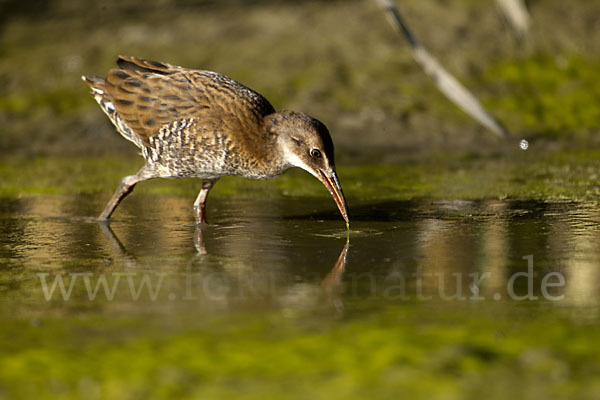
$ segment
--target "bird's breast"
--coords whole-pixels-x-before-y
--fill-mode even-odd
[[[149,138],[148,145],[142,148],[142,153],[147,162],[163,177],[196,177],[213,179],[222,176],[241,176],[254,179],[270,179],[283,173],[288,167],[284,165],[273,155],[273,151],[263,144],[264,139],[259,136],[245,134],[243,131],[232,131],[218,123],[200,122],[193,118],[171,122],[160,128],[157,133]]]

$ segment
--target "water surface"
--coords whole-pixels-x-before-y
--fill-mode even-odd
[[[527,369],[533,380],[558,375],[556,386],[540,387],[543,392],[564,384],[562,368],[572,380],[588,380],[599,365],[585,346],[589,333],[598,331],[600,208],[591,203],[518,201],[397,201],[351,204],[351,231],[347,231],[333,204],[315,198],[243,199],[215,196],[208,205],[210,225],[199,229],[193,224],[190,199],[139,193],[126,199],[109,225],[95,222],[93,218],[103,206],[101,199],[86,195],[45,195],[3,199],[1,205],[0,321],[5,328],[4,392],[23,399],[54,381],[53,395],[82,395],[88,387],[102,399],[116,386],[120,397],[141,397],[167,385],[141,365],[141,381],[132,386],[128,362],[146,357],[151,368],[172,368],[180,387],[188,396],[224,391],[226,395],[278,393],[283,397],[296,398],[286,391],[286,381],[303,369],[306,376],[295,383],[298,391],[315,379],[330,383],[329,372],[343,380],[329,389],[355,385],[354,394],[368,393],[367,372],[361,371],[359,383],[350,383],[363,362],[375,376],[382,394],[394,392],[397,383],[417,385],[415,397],[433,395],[417,382],[436,379],[464,393],[464,374],[474,374],[467,389],[475,398],[493,372],[508,384],[497,392],[508,396],[514,383],[524,379],[512,365],[530,361],[541,369]],[[34,386],[19,386],[18,382],[41,367],[44,371]],[[566,334],[577,337],[582,350],[562,349]],[[212,357],[220,361],[203,370],[197,363]],[[318,367],[310,362],[318,353],[323,359]],[[113,356],[97,359],[98,348]],[[251,381],[255,389],[234,389]],[[536,335],[544,332],[544,342],[536,344]],[[111,367],[119,357],[124,369]],[[11,376],[11,365],[23,374]],[[400,374],[389,382],[382,376]],[[52,361],[66,357],[65,365]],[[318,392],[329,394],[326,384]],[[588,367],[578,372],[580,361]],[[439,370],[447,362],[454,367]]]
[[[141,195],[128,198],[110,224],[95,223],[93,217],[101,207],[98,201],[88,196],[36,196],[5,200],[2,204],[2,294],[8,314],[55,312],[91,307],[96,312],[116,312],[124,307],[133,312],[150,306],[158,314],[165,306],[171,315],[177,310],[210,312],[214,307],[232,312],[247,308],[319,307],[316,297],[334,288],[339,301],[358,301],[364,296],[385,302],[384,293],[405,291],[402,296],[389,295],[387,301],[444,300],[488,302],[511,298],[508,286],[511,276],[532,266],[533,273],[513,279],[514,301],[520,301],[526,294],[540,298],[539,306],[594,306],[598,300],[599,221],[600,213],[596,206],[578,203],[551,203],[512,201],[412,201],[353,205],[351,231],[346,231],[336,211],[315,199],[247,200],[214,199],[210,206],[211,225],[199,229],[194,225],[188,199]],[[101,276],[112,279],[123,274],[112,300],[106,298],[102,288],[94,300],[89,300],[84,275],[93,287]],[[66,284],[72,275],[75,279],[72,296],[63,301],[58,286],[48,302],[44,293],[43,281],[51,285],[57,276],[64,278]],[[127,273],[138,286],[147,279],[138,299],[130,298]],[[541,292],[544,277],[548,295]]]

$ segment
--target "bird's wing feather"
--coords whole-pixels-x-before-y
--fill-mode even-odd
[[[117,64],[121,69],[128,70],[157,73],[169,74],[174,72],[183,68],[172,65],[166,63],[142,59],[140,58],[128,56],[118,56]]]
[[[144,143],[149,144],[151,137],[157,134],[160,128],[173,122],[193,118],[197,121],[207,120],[217,121],[232,130],[237,130],[255,134],[260,130],[263,117],[273,112],[273,107],[264,97],[248,88],[222,75],[213,72],[187,69],[166,64],[129,57],[120,57],[117,64],[122,68],[111,70],[106,79],[106,90],[112,98],[115,109],[128,126]]]

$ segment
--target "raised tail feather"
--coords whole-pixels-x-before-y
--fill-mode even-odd
[[[105,85],[105,81],[103,78],[92,76],[81,76],[82,80],[92,89],[91,95],[98,94],[107,92],[106,91]]]
[[[93,90],[90,93],[100,105],[105,112],[111,117],[107,109],[107,105],[110,104],[111,112],[114,113],[114,108],[110,99],[110,97],[106,89],[106,83],[104,79],[99,77],[91,76],[81,76],[82,80]]]

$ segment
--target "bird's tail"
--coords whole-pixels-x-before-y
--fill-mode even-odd
[[[140,139],[135,135],[133,133],[129,127],[116,111],[115,107],[113,103],[113,99],[106,89],[106,84],[105,79],[99,77],[89,76],[82,76],[82,80],[93,90],[90,93],[94,98],[111,121],[116,127],[119,133],[126,139],[132,142],[141,148],[142,145]]]
[[[91,76],[82,76],[82,80],[93,90],[90,93],[95,99],[109,117],[112,119],[115,111],[114,106],[112,103],[112,100],[106,89],[106,84],[104,79],[99,77]]]
[[[101,106],[105,109],[104,103],[108,94],[106,91],[105,81],[103,78],[92,76],[81,76],[82,80],[93,90],[90,93]]]

